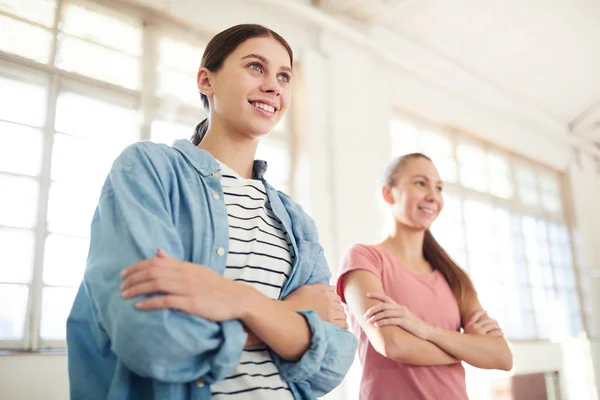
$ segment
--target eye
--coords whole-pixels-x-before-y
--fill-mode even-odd
[[[258,72],[263,72],[263,68],[261,64],[259,63],[252,63],[248,65],[249,68]]]
[[[420,181],[416,181],[415,184],[418,186],[425,187],[425,182],[421,180]]]
[[[443,193],[443,188],[442,186],[438,186],[436,189],[437,191],[441,193],[442,191]]]
[[[289,83],[291,79],[291,77],[290,75],[286,73],[283,73],[278,76],[278,79],[286,83]]]

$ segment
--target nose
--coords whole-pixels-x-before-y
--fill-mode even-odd
[[[262,92],[271,94],[275,96],[280,96],[281,92],[281,87],[276,76],[266,76],[265,79],[260,88]]]
[[[441,195],[439,191],[435,188],[431,188],[427,193],[425,200],[429,202],[435,202]]]

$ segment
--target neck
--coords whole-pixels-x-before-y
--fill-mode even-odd
[[[426,261],[423,255],[423,244],[425,231],[421,230],[417,230],[409,227],[396,221],[396,222],[392,230],[386,239],[382,244],[394,253],[408,265],[417,265]]]
[[[213,157],[222,162],[237,173],[242,177],[248,179],[252,179],[255,153],[258,146],[258,139],[238,133],[231,129],[227,129],[215,123],[211,123],[207,132],[200,144],[199,143],[198,148],[206,150],[211,153]]]

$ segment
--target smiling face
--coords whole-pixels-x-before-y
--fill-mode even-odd
[[[437,170],[432,162],[428,158],[418,156],[409,158],[398,167],[392,185],[385,186],[382,190],[385,201],[390,204],[394,218],[398,223],[417,230],[427,230],[442,210],[444,203],[442,195],[443,185]]]
[[[292,75],[290,55],[285,47],[277,40],[270,36],[250,38],[240,44],[225,60],[221,68],[214,72],[202,67],[198,74],[198,84],[200,91],[208,97],[210,104],[210,124],[217,124],[251,137],[260,137],[272,131],[289,107],[291,96],[291,83]]]

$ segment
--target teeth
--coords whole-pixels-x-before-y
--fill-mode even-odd
[[[258,102],[255,102],[254,105],[257,109],[258,108],[262,109],[271,113],[273,113],[275,112],[275,108],[266,104]]]
[[[433,214],[434,212],[434,210],[429,208],[423,208],[422,206],[421,210],[427,213]]]

